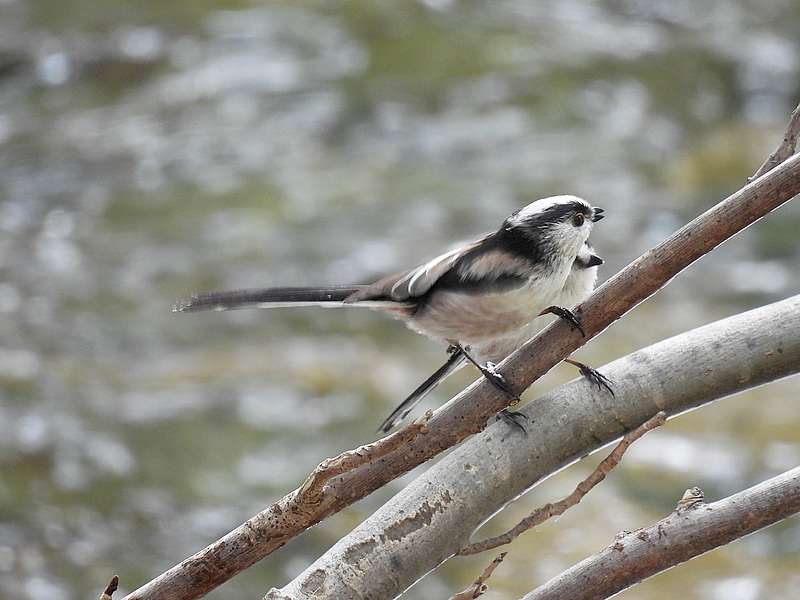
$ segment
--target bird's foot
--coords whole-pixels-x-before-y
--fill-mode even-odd
[[[468,347],[458,345],[457,347],[467,360],[473,364],[493,386],[507,395],[512,400],[508,403],[511,407],[521,402],[519,396],[511,387],[502,374],[497,371],[493,362],[488,362],[484,365],[479,362],[471,355]]]
[[[488,362],[483,366],[477,365],[480,371],[489,382],[499,390],[505,393],[511,400],[508,406],[514,406],[520,402],[520,398],[513,390],[503,375],[496,370],[496,366],[493,362]]]
[[[583,363],[570,359],[565,359],[565,361],[577,367],[582,375],[588,379],[590,383],[594,383],[599,390],[605,389],[613,396],[615,395],[612,386],[612,381],[595,369]]]
[[[550,306],[542,311],[539,315],[553,314],[566,321],[571,325],[573,329],[578,329],[584,338],[586,335],[579,318],[569,310],[565,308],[557,306]]]
[[[496,418],[497,420],[501,420],[507,423],[511,426],[518,429],[527,434],[527,430],[526,426],[530,419],[523,413],[515,411],[514,412],[504,409],[497,413]]]

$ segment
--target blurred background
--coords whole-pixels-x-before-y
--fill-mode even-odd
[[[441,363],[445,350],[379,315],[360,311],[286,310],[184,315],[169,312],[174,297],[195,291],[252,286],[361,282],[407,266],[498,226],[507,213],[541,196],[574,192],[607,209],[593,236],[607,277],[691,218],[741,186],[779,141],[790,111],[800,98],[800,4],[792,0],[685,1],[607,0],[591,4],[575,0],[254,2],[246,0],[186,1],[0,0],[0,597],[61,600],[96,597],[115,572],[127,592],[214,540],[295,486],[320,459],[375,439],[374,430],[391,408]],[[513,598],[609,543],[616,531],[646,525],[669,511],[687,487],[700,484],[711,499],[737,491],[800,462],[798,379],[788,379],[682,416],[635,445],[621,467],[578,508],[516,541],[491,581],[490,599]],[[595,367],[672,334],[797,293],[799,205],[781,208],[701,261],[577,354]],[[620,597],[650,600],[787,598],[800,587],[800,521],[795,518],[651,580]],[[289,580],[402,486],[406,478],[328,520],[212,594],[211,598],[256,598]],[[491,557],[452,560],[404,595],[413,600],[444,598],[467,585]],[[484,533],[497,533],[532,508],[565,492],[598,461],[595,457],[552,478],[487,525]],[[435,406],[476,377],[464,369],[427,402]],[[528,398],[575,376],[574,368],[558,367],[528,393]]]

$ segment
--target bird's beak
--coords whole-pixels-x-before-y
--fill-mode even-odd
[[[598,207],[594,207],[593,209],[593,213],[592,222],[596,222],[604,218],[604,215],[602,214],[604,211],[603,209]]]
[[[604,259],[594,254],[591,254],[589,259],[587,263],[587,267],[592,267],[600,265],[604,263]]]

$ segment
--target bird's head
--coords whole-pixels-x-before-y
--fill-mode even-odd
[[[604,218],[603,209],[595,207],[577,196],[561,195],[538,200],[513,213],[503,224],[503,229],[520,233],[531,239],[531,242],[547,246],[549,251],[572,257],[576,257],[591,233],[594,223]]]

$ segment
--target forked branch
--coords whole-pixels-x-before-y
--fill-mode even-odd
[[[622,439],[607,457],[601,461],[589,476],[577,485],[573,492],[558,502],[546,504],[532,512],[508,531],[500,535],[478,542],[470,544],[459,550],[458,555],[472,555],[510,543],[520,535],[554,517],[561,515],[570,508],[576,505],[620,463],[624,454],[631,444],[648,432],[666,423],[667,416],[665,412],[659,411],[656,415],[625,435]]]
[[[525,596],[523,600],[599,600],[607,598],[655,574],[800,512],[800,466],[736,494],[710,504],[704,504],[700,488],[688,489],[673,513],[649,527],[618,535],[613,544],[569,569]]]
[[[792,113],[783,138],[781,142],[774,152],[768,157],[755,173],[747,180],[751,182],[774,168],[783,162],[795,153],[800,132],[800,103]]]

